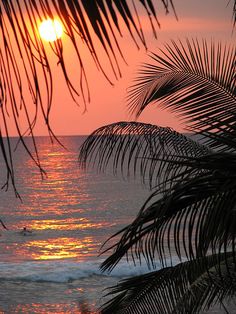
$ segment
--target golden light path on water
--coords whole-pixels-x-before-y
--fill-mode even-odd
[[[47,170],[46,178],[42,181],[37,170],[31,159],[27,158],[26,163],[28,171],[24,171],[24,164],[21,162],[18,169],[25,174],[21,176],[21,184],[23,193],[25,193],[29,201],[19,206],[18,211],[21,216],[21,220],[17,220],[11,226],[12,229],[21,230],[25,227],[33,232],[28,236],[16,239],[22,243],[12,243],[9,247],[9,252],[13,247],[15,258],[31,260],[53,260],[74,259],[78,261],[84,261],[97,256],[100,248],[104,241],[99,235],[116,224],[112,219],[107,220],[103,214],[104,199],[100,200],[87,191],[87,174],[79,169],[77,159],[74,153],[59,146],[50,147],[48,140],[42,138],[39,143],[40,156],[43,168]],[[98,204],[102,209],[96,212]],[[103,186],[98,187],[94,186],[99,190]]]
[[[86,234],[93,234],[96,230],[105,228],[110,226],[111,224],[106,222],[92,223],[86,218],[80,218],[78,219],[72,218],[57,220],[34,220],[30,226],[30,230],[33,230],[32,234],[23,238],[23,242],[15,247],[15,252],[16,256],[23,256],[28,259],[33,260],[42,260],[65,259],[72,258],[80,261],[94,257],[94,254],[98,254],[98,251],[102,244],[102,243],[97,237],[90,235],[81,235],[81,232],[86,232]],[[77,231],[77,236],[73,233],[74,237],[68,236],[63,236],[57,237],[53,236],[43,240],[44,234],[47,231],[54,234],[58,232],[62,235],[66,235]]]
[[[84,218],[73,218],[63,219],[57,220],[59,219],[38,220],[34,220],[32,224],[31,223],[31,228],[35,230],[47,230],[51,229],[58,230],[81,230],[88,229],[92,228],[97,229],[104,227],[110,226],[112,224],[105,222],[92,222],[88,219],[83,217]]]
[[[57,259],[74,258],[78,258],[82,257],[86,254],[87,257],[92,256],[95,248],[93,244],[95,240],[91,237],[84,238],[81,242],[79,239],[69,238],[63,238],[31,241],[26,244],[25,248],[30,252],[33,247],[33,251],[30,257],[35,260],[48,260]]]
[[[23,200],[22,203],[16,200],[14,196],[7,199],[5,203],[0,203],[1,213],[10,230],[2,230],[0,239],[1,261],[4,265],[6,278],[10,278],[10,281],[2,281],[1,290],[6,298],[1,300],[0,292],[0,311],[10,307],[9,313],[30,313],[44,314],[55,313],[60,314],[73,313],[77,314],[92,313],[94,309],[101,305],[101,298],[104,288],[115,284],[117,278],[113,276],[101,275],[99,267],[109,253],[100,255],[102,245],[111,235],[124,226],[133,214],[126,209],[130,208],[135,211],[138,207],[129,200],[136,200],[137,189],[132,189],[127,197],[127,188],[111,175],[106,176],[97,174],[94,170],[84,170],[78,167],[78,149],[83,139],[79,137],[62,137],[67,149],[51,144],[48,138],[37,138],[41,164],[46,171],[46,176],[42,181],[38,170],[28,156],[18,151],[16,165],[19,191]],[[24,227],[33,232],[28,235],[22,237],[22,231]],[[14,305],[8,297],[14,296]],[[115,242],[109,242],[109,246]]]
[[[66,310],[66,307],[64,303],[50,304],[38,304],[36,303],[28,305],[21,305],[17,307],[16,307],[14,312],[11,312],[11,314],[24,313],[28,313],[28,314],[32,313],[39,314],[73,314],[97,314],[97,310],[96,312],[90,311],[85,303],[78,302],[78,304],[71,305],[68,305],[68,310]],[[47,311],[45,311],[45,306],[47,309]],[[50,311],[50,308],[52,308],[52,311]]]

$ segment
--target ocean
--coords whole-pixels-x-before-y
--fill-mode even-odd
[[[38,150],[42,166],[46,173],[46,177],[42,180],[39,170],[29,156],[22,147],[18,146],[14,154],[14,161],[16,184],[21,200],[15,196],[14,192],[10,187],[8,191],[0,190],[0,217],[9,230],[2,229],[0,240],[0,313],[94,313],[106,299],[102,296],[106,294],[104,289],[115,284],[119,279],[148,271],[145,266],[134,268],[124,260],[111,274],[101,273],[99,266],[107,255],[99,255],[101,246],[107,238],[127,224],[132,221],[149,192],[137,181],[124,181],[121,177],[116,177],[111,173],[99,173],[94,169],[80,169],[78,162],[79,147],[86,137],[80,136],[58,137],[66,148],[51,142],[48,137],[37,137]],[[3,185],[6,179],[5,166],[0,158],[1,175],[0,184]],[[33,231],[29,235],[25,236],[20,233],[24,227]],[[17,140],[12,138],[12,147],[16,146]],[[26,139],[30,144],[30,139]]]
[[[94,169],[90,168],[86,170],[79,167],[78,160],[79,147],[86,137],[80,136],[67,136],[58,138],[66,148],[56,144],[52,144],[48,137],[37,137],[38,150],[42,166],[46,173],[46,177],[42,180],[40,173],[32,160],[22,147],[18,146],[14,154],[14,161],[16,184],[21,200],[15,196],[14,192],[10,187],[8,191],[0,190],[0,217],[9,230],[1,229],[0,244],[0,313],[35,313],[39,314],[48,313],[64,314],[69,313],[80,314],[97,313],[100,306],[107,300],[105,296],[107,287],[115,285],[119,280],[127,277],[144,273],[148,271],[145,264],[134,267],[125,260],[121,261],[111,273],[101,273],[99,266],[107,255],[100,255],[101,245],[113,234],[132,221],[150,193],[138,180],[124,180],[118,176],[114,176],[112,172],[99,173]],[[5,165],[0,157],[0,185],[4,184],[6,178]],[[25,236],[21,233],[24,227],[33,232]],[[17,139],[11,138],[12,147],[17,144]],[[220,311],[213,311],[210,313],[220,313]]]

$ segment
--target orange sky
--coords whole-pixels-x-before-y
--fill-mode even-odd
[[[51,114],[51,124],[54,131],[58,135],[88,134],[100,126],[114,122],[124,120],[131,120],[135,117],[130,117],[128,113],[125,99],[126,95],[126,89],[130,86],[141,63],[149,60],[147,53],[143,47],[138,51],[128,35],[124,35],[121,44],[128,66],[119,58],[122,72],[122,78],[116,81],[108,70],[115,85],[111,86],[106,80],[102,74],[97,71],[89,56],[85,57],[88,59],[86,66],[91,95],[91,101],[88,105],[87,113],[83,113],[84,109],[82,99],[80,108],[73,101],[70,96],[61,74],[55,65],[56,73],[53,78],[54,90],[53,106]],[[221,39],[232,42],[235,38],[235,31],[232,35],[232,3],[227,7],[228,0],[209,0],[205,1],[185,0],[174,0],[179,20],[177,21],[172,13],[166,16],[161,13],[159,15],[159,20],[161,24],[161,28],[158,32],[158,40],[155,40],[151,34],[149,26],[146,30],[145,21],[143,21],[144,28],[146,35],[149,50],[155,52],[157,47],[162,47],[162,44],[166,42],[170,39],[183,39],[187,37],[214,39]],[[183,128],[179,121],[172,115],[166,112],[158,110],[154,106],[143,113],[139,120],[145,122],[156,124],[162,126],[171,126],[180,132]],[[72,79],[76,82],[78,74],[77,68],[74,65],[73,54],[69,56],[68,67],[72,74]],[[47,135],[47,131],[43,124],[39,121],[35,128],[36,135]],[[11,135],[15,135],[14,128],[11,128]],[[68,46],[68,54],[70,54],[70,50]]]

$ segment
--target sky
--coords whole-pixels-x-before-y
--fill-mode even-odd
[[[112,77],[113,86],[105,79],[101,72],[98,72],[95,66],[91,60],[87,62],[86,67],[91,97],[91,101],[87,105],[87,110],[85,113],[82,98],[80,107],[74,103],[70,96],[65,84],[63,78],[59,72],[53,78],[54,89],[53,104],[51,115],[51,125],[56,135],[68,135],[89,134],[95,129],[107,124],[120,121],[134,120],[136,118],[130,115],[128,111],[126,98],[127,94],[127,89],[132,83],[141,64],[150,60],[149,53],[155,52],[171,39],[199,38],[214,39],[232,42],[235,40],[235,33],[232,32],[232,9],[233,1],[227,6],[228,0],[207,0],[203,1],[187,0],[175,0],[174,2],[178,17],[177,21],[172,11],[169,15],[165,15],[163,11],[160,11],[158,16],[161,28],[157,29],[158,37],[156,40],[151,33],[150,28],[146,28],[145,20],[141,18],[147,41],[148,51],[143,47],[137,50],[129,35],[124,32],[120,44],[125,56],[126,64],[121,58],[119,61],[122,77],[117,80]],[[154,105],[146,110],[139,119],[139,121],[155,124],[161,126],[168,126],[173,128],[178,131],[184,131],[184,125],[174,115],[159,109]],[[72,76],[75,82],[78,76],[72,54],[69,58],[69,64],[68,68]],[[40,119],[35,128],[35,135],[47,135],[47,130]],[[10,135],[17,135],[13,127],[10,130]]]

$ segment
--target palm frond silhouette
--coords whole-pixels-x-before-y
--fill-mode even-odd
[[[236,257],[235,253],[236,217],[236,178],[235,123],[236,119],[235,76],[235,47],[195,40],[171,42],[160,53],[152,54],[153,63],[144,65],[129,94],[128,98],[131,109],[138,117],[146,107],[155,103],[181,116],[186,124],[188,130],[196,134],[191,139],[170,129],[137,122],[120,122],[105,126],[93,132],[82,145],[79,158],[82,165],[92,164],[97,165],[100,170],[104,170],[110,162],[115,172],[120,172],[124,175],[140,175],[143,182],[151,188],[151,195],[142,206],[133,222],[112,236],[118,241],[103,251],[113,250],[111,254],[101,265],[101,269],[111,271],[124,256],[133,261],[137,260],[142,263],[146,263],[153,272],[118,283],[109,293],[114,297],[102,307],[102,313],[196,313],[219,302],[223,305],[226,299],[236,295]],[[156,260],[161,262],[163,269],[155,270]],[[173,255],[180,260],[177,265],[173,265]]]

